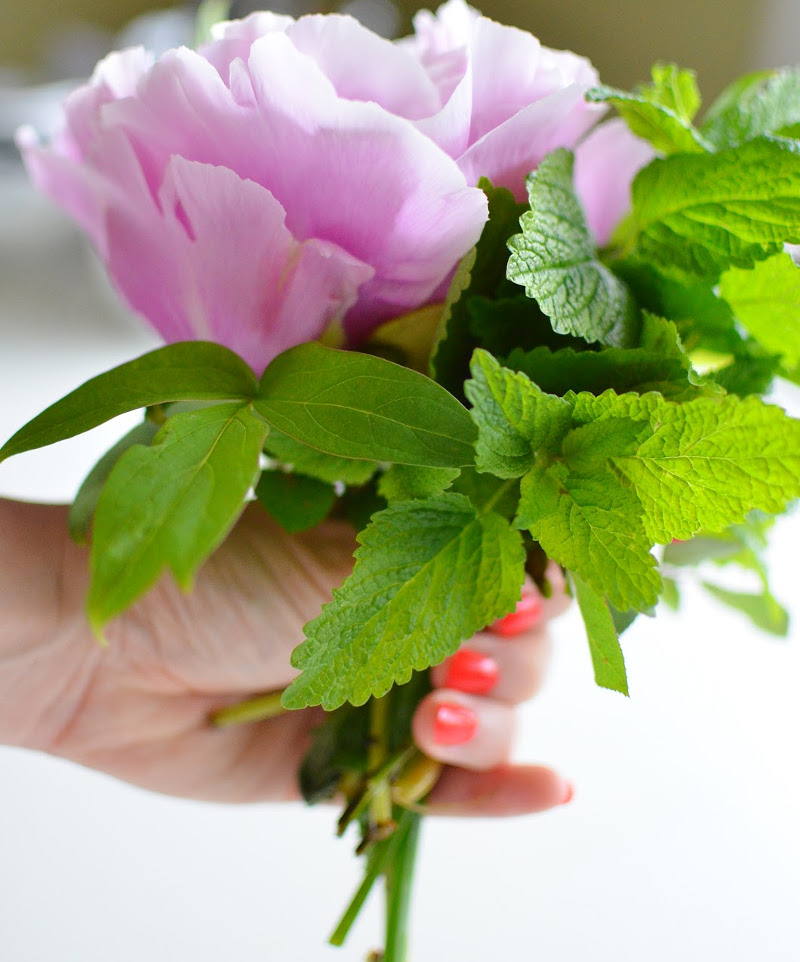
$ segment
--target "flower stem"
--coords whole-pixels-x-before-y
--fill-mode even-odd
[[[397,833],[397,844],[386,873],[386,934],[384,956],[384,962],[407,962],[407,940],[414,872],[421,822],[421,817],[417,814],[407,810],[400,815]]]
[[[398,836],[396,832],[392,837],[374,846],[367,861],[367,866],[364,879],[350,902],[334,932],[329,939],[329,944],[339,947],[343,945],[350,930],[357,918],[377,878],[385,872],[388,863],[397,847]]]
[[[285,713],[287,709],[283,708],[281,701],[283,691],[276,691],[252,698],[219,710],[211,715],[211,723],[217,727],[223,727],[240,724],[250,723],[272,718]]]

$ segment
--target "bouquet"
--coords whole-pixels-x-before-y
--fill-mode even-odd
[[[482,17],[461,0],[450,0],[434,14],[420,12],[412,37],[390,44],[343,15],[288,17],[265,13],[216,25],[207,44],[153,58],[140,48],[111,55],[66,103],[63,129],[46,145],[27,129],[18,138],[31,175],[86,231],[123,299],[164,337],[166,346],[94,378],[26,424],[0,451],[1,459],[82,433],[124,412],[144,409],[143,420],[91,470],[69,514],[72,536],[91,547],[87,617],[97,637],[168,570],[185,590],[253,498],[290,533],[310,529],[330,516],[349,517],[359,534],[353,572],[312,622],[292,661],[299,674],[286,690],[221,710],[212,721],[224,725],[317,705],[326,711],[298,777],[306,800],[344,799],[339,834],[355,825],[366,875],[331,939],[341,945],[376,880],[386,880],[386,962],[404,962],[414,857],[423,803],[440,770],[414,746],[410,718],[429,688],[428,669],[454,654],[462,641],[516,609],[526,576],[548,594],[548,565],[559,565],[582,613],[597,684],[629,694],[620,636],[639,615],[679,601],[675,572],[707,560],[756,573],[760,590],[746,594],[714,582],[708,589],[768,632],[786,634],[787,614],[771,593],[763,553],[772,519],[800,494],[800,423],[762,399],[777,376],[800,383],[800,276],[789,245],[800,244],[800,70],[766,72],[739,79],[696,121],[702,103],[692,71],[656,64],[650,82],[630,92],[603,86],[588,61]]]

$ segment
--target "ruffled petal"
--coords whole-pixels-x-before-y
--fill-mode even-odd
[[[226,169],[175,158],[170,161],[159,197],[160,206],[109,210],[107,226],[110,274],[132,308],[143,315],[166,340],[209,339],[230,346],[260,373],[273,357],[289,347],[318,338],[333,319],[340,318],[356,300],[359,286],[370,279],[373,269],[332,245],[317,240],[299,243],[286,228],[284,210],[270,192]]]
[[[235,60],[247,61],[251,45],[260,37],[273,32],[285,32],[295,21],[293,17],[260,10],[240,20],[226,21],[215,24],[211,30],[211,42],[199,48],[199,53],[214,66],[223,81],[227,82],[231,66]]]
[[[508,188],[520,202],[527,199],[525,180],[530,172],[536,169],[546,154],[558,147],[572,147],[595,121],[598,114],[585,109],[583,86],[573,85],[524,108],[507,121],[491,131],[466,151],[459,160],[459,165],[469,183],[476,183],[481,176],[488,177],[494,185]]]
[[[601,125],[591,132],[575,152],[575,186],[584,208],[588,222],[600,246],[607,244],[615,228],[631,207],[631,186],[636,173],[656,156],[650,144],[632,134],[624,121],[618,118]]]

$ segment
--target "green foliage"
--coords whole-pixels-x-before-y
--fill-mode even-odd
[[[459,494],[443,494],[425,501],[399,501],[378,515],[361,535],[355,570],[317,619],[306,627],[307,640],[293,653],[293,665],[304,670],[284,694],[285,707],[296,708],[320,704],[329,711],[346,701],[361,705],[371,696],[381,697],[393,684],[407,682],[413,670],[422,670],[452,654],[463,640],[511,610],[518,600],[524,575],[524,555],[520,537],[497,513],[478,514],[469,501]]]
[[[573,186],[574,154],[564,149],[557,149],[547,156],[528,180],[531,209],[521,217],[522,233],[509,240],[511,255],[508,265],[508,278],[524,287],[528,296],[535,299],[557,332],[581,337],[587,341],[622,346],[632,343],[637,334],[638,317],[635,305],[625,284],[598,260],[595,244]]]
[[[464,386],[467,396],[473,405],[472,415],[478,428],[478,439],[476,445],[476,466],[479,471],[491,473],[500,478],[519,478],[535,464],[537,449],[555,450],[570,427],[571,406],[560,398],[544,393],[526,377],[503,368],[490,354],[477,349],[472,364],[472,379]]]
[[[762,135],[789,132],[796,137],[796,131],[792,130],[800,121],[800,71],[797,67],[775,71],[764,71],[741,78],[724,91],[710,109],[701,130],[705,138],[715,147],[721,149],[737,146]]]
[[[645,313],[639,346],[631,349],[609,348],[598,351],[576,351],[570,348],[553,351],[546,347],[539,347],[531,351],[513,350],[505,361],[507,366],[526,375],[544,392],[561,396],[571,390],[599,394],[610,387],[619,393],[630,391],[641,393],[657,389],[666,397],[676,400],[696,396],[701,389],[691,380],[693,376],[692,365],[681,344],[677,329],[673,323]]]
[[[363,485],[376,473],[378,466],[374,462],[336,457],[317,450],[272,428],[266,438],[264,449],[269,456],[303,475],[332,484],[339,481],[349,485]]]
[[[768,633],[781,637],[786,637],[789,629],[789,617],[787,612],[766,588],[761,593],[751,593],[732,591],[710,582],[705,581],[701,584],[717,601],[746,615],[755,626]]]
[[[0,461],[17,454],[49,445],[85,432],[117,416],[140,408],[182,400],[221,400],[250,399],[256,396],[258,385],[252,370],[236,355],[220,345],[199,341],[171,345],[156,350],[92,379],[51,406],[16,433],[0,451]]]
[[[738,320],[763,347],[772,354],[781,355],[786,365],[792,367],[800,366],[800,271],[788,253],[781,253],[757,264],[750,270],[732,268],[721,277],[719,288],[720,294],[730,305]]]
[[[145,419],[127,434],[102,457],[92,469],[82,484],[70,508],[68,522],[71,537],[77,544],[86,544],[94,514],[103,488],[114,467],[125,452],[135,445],[150,446],[160,427],[149,419]]]
[[[449,488],[460,473],[460,469],[440,468],[422,468],[404,465],[392,465],[380,478],[378,484],[378,492],[388,501],[419,499],[431,497],[440,493]]]
[[[602,687],[617,691],[627,696],[629,694],[627,677],[623,655],[619,642],[616,628],[606,600],[585,581],[573,573],[571,581],[586,629],[597,684]]]
[[[118,460],[99,499],[95,516],[88,611],[92,626],[99,634],[108,621],[122,612],[153,585],[167,566],[181,586],[188,591],[198,568],[225,537],[241,513],[247,493],[255,479],[267,426],[246,404],[236,403],[211,407],[170,417],[150,447],[133,446]]]
[[[389,462],[432,467],[458,467],[470,464],[473,458],[474,427],[464,407],[442,387],[420,373],[373,356],[329,349],[314,342],[288,350],[267,366],[254,407],[270,425],[298,441],[337,457]]]
[[[431,365],[436,380],[457,397],[462,397],[463,383],[469,375],[469,363],[474,349],[482,344],[480,332],[474,330],[470,309],[474,297],[496,298],[505,296],[505,289],[512,286],[506,281],[506,267],[508,259],[507,242],[519,228],[519,219],[527,207],[519,204],[508,190],[494,187],[485,178],[478,183],[487,195],[489,218],[475,249],[463,259],[449,292],[438,344],[433,353]]]
[[[712,284],[729,267],[751,268],[755,262],[781,251],[784,242],[800,243],[800,146],[791,141],[761,138],[712,155],[681,154],[654,161],[637,175],[633,184],[633,223],[637,255],[663,272],[681,279],[702,279]]]
[[[296,533],[315,527],[327,517],[336,499],[335,488],[330,484],[304,475],[276,470],[269,470],[262,473],[255,491],[257,498],[271,517],[275,520],[289,533]]]
[[[627,123],[633,133],[652,144],[655,149],[664,154],[702,152],[711,148],[694,127],[692,121],[700,105],[700,95],[693,72],[679,69],[673,63],[653,67],[653,83],[639,88],[632,93],[601,85],[589,91],[586,98],[593,102],[606,102],[614,106]]]

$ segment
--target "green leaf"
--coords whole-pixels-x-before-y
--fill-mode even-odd
[[[675,324],[646,313],[643,319],[643,332],[639,347],[629,349],[609,348],[598,351],[551,350],[541,346],[532,351],[512,350],[505,362],[509,368],[526,374],[542,391],[561,396],[572,390],[599,394],[611,387],[619,393],[630,391],[642,393],[655,389],[674,399],[695,396],[699,389],[689,381],[693,366],[682,348]]]
[[[535,466],[522,480],[519,511],[515,524],[530,531],[549,557],[581,577],[620,611],[649,609],[656,603],[661,585],[656,561],[650,552],[652,544],[645,531],[641,505],[635,493],[620,482],[611,469],[610,458],[612,454],[636,449],[650,425],[620,419],[587,425],[572,432],[564,441],[566,462]]]
[[[243,403],[220,405],[170,417],[150,448],[135,446],[122,455],[109,478],[97,505],[91,559],[91,583],[88,601],[89,620],[98,634],[106,623],[128,607],[154,584],[164,569],[169,567],[180,585],[187,591],[198,568],[227,535],[244,507],[246,495],[254,481],[267,426]]]
[[[474,337],[476,345],[496,356],[504,356],[514,349],[531,350],[538,346],[546,346],[556,349],[570,347],[576,350],[589,350],[589,345],[583,339],[555,332],[548,317],[543,313],[536,301],[520,293],[516,296],[492,300],[483,297],[473,296],[468,299],[465,307],[468,317],[469,328]]]
[[[781,133],[784,129],[800,123],[800,69],[788,68],[783,70],[762,72],[741,78],[725,91],[711,108],[701,129],[704,136],[717,148],[733,147],[765,134]]]
[[[633,184],[633,221],[638,234],[638,255],[666,273],[681,278],[699,278],[713,283],[729,266],[751,267],[754,263],[780,251],[785,242],[800,243],[800,146],[791,141],[762,138],[719,153],[706,155],[676,155],[655,161],[638,173]]]
[[[737,357],[729,364],[713,372],[710,378],[727,392],[743,398],[752,395],[762,395],[768,393],[775,377],[782,372],[780,356],[766,354],[755,341],[750,343],[756,349]]]
[[[369,739],[369,712],[347,704],[326,715],[323,722],[311,732],[311,745],[303,760],[299,774],[299,784],[304,800],[309,804],[315,804],[333,797],[337,790],[339,781],[346,771],[366,771]]]
[[[746,615],[755,626],[766,632],[781,637],[786,637],[789,629],[789,614],[766,589],[758,594],[745,593],[732,591],[706,581],[701,584],[710,594],[723,604]]]
[[[519,219],[528,206],[518,203],[508,189],[494,187],[483,177],[478,185],[487,194],[489,217],[475,249],[462,260],[448,294],[448,306],[444,313],[439,340],[432,358],[432,370],[437,381],[458,397],[462,397],[463,383],[469,375],[469,363],[473,352],[481,343],[472,330],[467,307],[472,297],[477,296],[493,299],[506,296],[505,288],[513,288],[506,278],[509,238],[519,230]]]
[[[571,406],[560,398],[542,392],[526,377],[504,368],[487,352],[476,350],[472,364],[472,379],[464,386],[467,396],[473,405],[472,415],[478,428],[478,440],[476,446],[476,465],[479,471],[489,472],[500,478],[520,477],[534,465],[537,451],[555,451],[570,428]]]
[[[681,603],[680,592],[677,582],[673,579],[664,577],[663,580],[663,588],[660,600],[669,608],[674,611],[678,611]]]
[[[327,517],[336,499],[336,492],[332,485],[304,475],[279,471],[264,471],[255,490],[256,496],[271,517],[290,533],[296,533],[315,527]]]
[[[125,452],[135,445],[150,446],[160,427],[150,420],[144,420],[127,434],[102,457],[92,469],[82,484],[70,509],[68,517],[68,525],[71,538],[78,544],[86,544],[93,517],[103,488],[114,467]]]
[[[627,676],[622,652],[613,620],[605,599],[586,582],[571,571],[571,579],[576,597],[586,629],[597,684],[602,687],[617,691],[627,696],[629,694]]]
[[[519,499],[519,483],[517,479],[500,479],[491,474],[480,473],[474,468],[465,468],[453,483],[452,491],[467,496],[480,514],[490,510],[509,520],[516,516]]]
[[[163,347],[94,378],[48,408],[15,434],[0,451],[0,460],[81,434],[121,414],[141,408],[181,400],[219,400],[248,399],[255,396],[258,386],[254,373],[237,355],[220,345],[201,341],[192,341]]]
[[[800,422],[787,416],[781,408],[766,405],[756,397],[741,400],[731,396],[715,399],[703,398],[679,404],[659,400],[656,395],[612,397],[609,392],[598,398],[580,394],[573,415],[578,420],[617,416],[652,417],[654,433],[634,453],[611,458],[614,467],[631,484],[644,508],[647,532],[653,542],[666,544],[674,538],[687,540],[700,530],[718,531],[743,520],[753,508],[776,514],[783,511],[789,501],[800,496]]]
[[[361,534],[354,572],[315,621],[306,626],[307,641],[294,652],[293,665],[304,670],[283,695],[287,709],[320,704],[329,711],[346,701],[361,705],[371,696],[382,697],[394,683],[406,683],[414,669],[420,671],[452,654],[463,640],[511,610],[518,600],[524,575],[524,555],[520,537],[501,517],[491,512],[480,517],[465,496],[446,493],[423,502],[398,502],[374,517],[370,526]]]
[[[263,449],[272,458],[291,468],[296,472],[332,484],[339,481],[347,485],[363,485],[377,472],[378,465],[373,462],[336,457],[317,450],[274,429],[269,432]]]
[[[434,496],[449,488],[460,473],[460,469],[442,468],[425,468],[403,465],[392,465],[380,478],[378,484],[378,492],[390,502],[400,500],[422,499]]]
[[[624,119],[633,133],[651,144],[656,150],[665,154],[703,152],[711,148],[692,125],[690,120],[676,112],[675,107],[659,103],[643,92],[630,93],[602,85],[588,91],[587,98],[590,102],[609,102]]]
[[[765,349],[773,354],[781,355],[790,367],[800,365],[800,271],[788,253],[782,253],[757,264],[750,270],[732,268],[721,277],[719,288],[720,294],[731,306],[738,320]]]
[[[521,217],[522,234],[512,237],[508,244],[512,253],[508,265],[508,278],[524,287],[528,296],[535,298],[557,332],[581,337],[587,341],[626,347],[636,337],[638,321],[636,307],[624,282],[614,275],[597,257],[595,244],[573,186],[574,155],[565,149],[557,149],[547,156],[527,181],[532,210]]]
[[[459,467],[472,463],[475,429],[465,408],[441,386],[421,374],[374,356],[330,349],[314,342],[289,349],[274,360],[265,371],[255,408],[271,426],[305,444],[338,457],[438,467]]]
[[[700,108],[702,101],[694,70],[680,69],[675,63],[656,63],[651,69],[652,83],[641,88],[651,101],[671,110],[684,121],[692,122]]]

